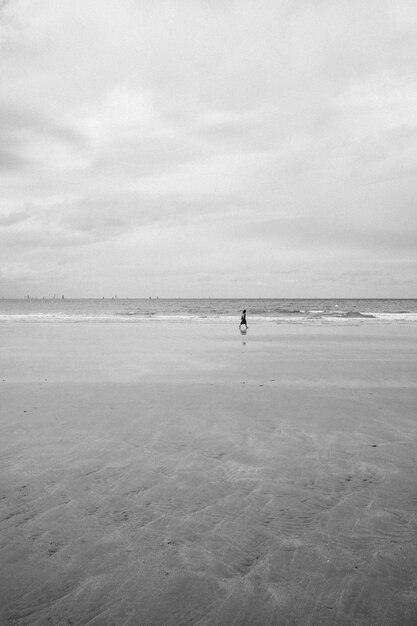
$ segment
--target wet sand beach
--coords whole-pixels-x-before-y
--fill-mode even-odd
[[[190,625],[413,625],[417,623],[417,429],[416,336],[413,324],[258,325],[242,337],[234,325],[148,322],[141,324],[12,323],[1,325],[0,487],[0,623],[22,625],[62,624],[171,626]]]

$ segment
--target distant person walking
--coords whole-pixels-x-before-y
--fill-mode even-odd
[[[245,326],[245,330],[247,330],[248,326],[247,327],[246,314],[246,310],[243,310],[241,317],[241,320],[239,325],[239,329],[242,330],[242,326],[244,325]]]

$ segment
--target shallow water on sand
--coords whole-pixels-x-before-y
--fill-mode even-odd
[[[238,332],[229,339],[224,329],[186,332],[152,325],[146,330],[93,326],[88,336],[74,326],[33,328],[10,334],[2,345],[6,367],[1,389],[0,438],[2,443],[0,577],[2,620],[18,624],[234,624],[238,625],[293,624],[415,624],[417,615],[417,492],[415,486],[417,425],[415,419],[417,388],[413,374],[417,345],[407,328],[392,334],[357,327],[341,334],[337,329],[293,331],[255,331],[243,341]],[[29,357],[22,346],[33,348]]]

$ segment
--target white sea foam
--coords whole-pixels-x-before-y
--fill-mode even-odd
[[[372,314],[374,318],[383,321],[402,321],[417,322],[417,313],[408,313],[404,312],[394,313],[386,313],[374,312]]]
[[[131,316],[103,315],[49,314],[0,314],[0,323],[108,323],[145,324],[155,322],[177,323],[224,324],[235,325],[239,323],[237,316],[219,315],[202,316],[189,314],[185,315],[139,315]],[[353,316],[341,315],[326,315],[314,316],[302,314],[298,316],[251,316],[248,320],[249,325],[254,324],[258,325],[283,324],[293,325],[310,324],[338,324],[361,323],[417,323],[417,314],[383,314],[377,313],[373,315],[357,315]]]

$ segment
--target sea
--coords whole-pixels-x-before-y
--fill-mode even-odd
[[[24,299],[0,299],[0,325],[13,322],[26,323],[61,323],[65,322],[82,323],[146,323],[150,321],[166,321],[176,323],[230,323],[239,321],[242,310],[246,309],[248,323],[294,324],[386,324],[417,323],[417,299],[211,299],[165,299],[161,298],[133,299],[108,298],[96,299],[71,299],[61,298],[47,299],[26,298]]]

